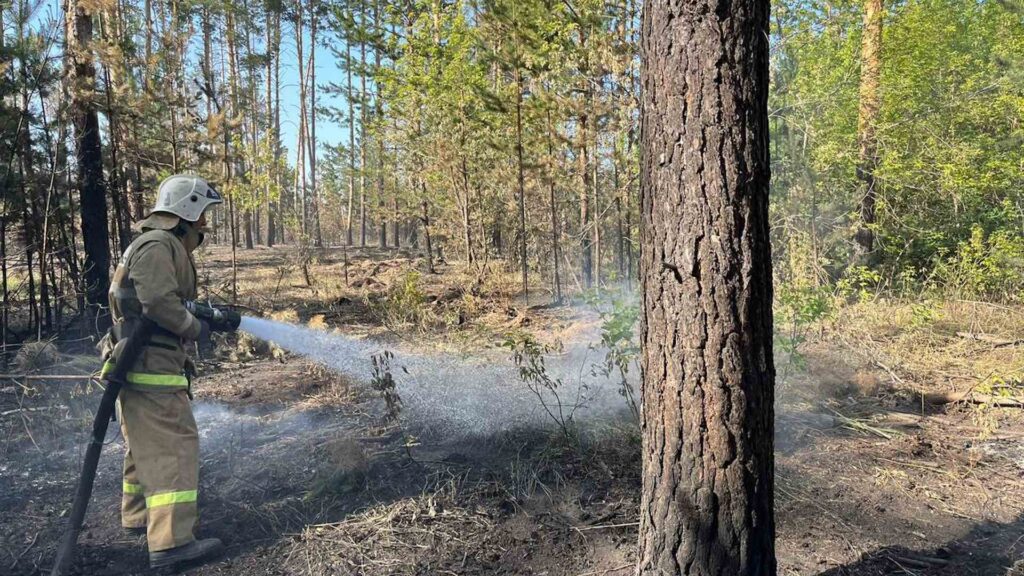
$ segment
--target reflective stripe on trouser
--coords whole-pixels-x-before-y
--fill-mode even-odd
[[[122,526],[126,528],[146,528],[146,510],[145,497],[137,476],[130,446],[125,442],[126,448],[123,469],[121,516]],[[117,406],[123,437],[127,438],[124,425],[124,419],[120,409],[120,401]]]
[[[197,517],[198,459],[198,433],[186,392],[182,390],[172,394],[147,392],[123,387],[120,397],[123,431],[128,448],[125,461],[126,485],[141,485],[146,517],[148,547],[151,553],[184,545],[194,540],[193,531]],[[128,481],[129,458],[134,477]],[[124,500],[128,499],[127,491]]]

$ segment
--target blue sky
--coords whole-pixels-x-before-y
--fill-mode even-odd
[[[292,22],[282,21],[281,91],[282,141],[287,150],[290,162],[294,165],[299,114],[299,77],[296,59],[294,30]],[[50,51],[50,58],[60,58],[61,45],[59,21],[57,27],[51,27],[55,20],[62,17],[59,0],[29,0],[29,6],[36,6],[29,21],[29,28],[38,32],[53,33],[57,39]],[[344,43],[332,35],[320,32],[316,54],[316,66],[317,84],[322,86],[330,82],[345,83],[344,71],[339,67],[332,50],[322,45],[328,43],[335,47],[344,47]],[[318,119],[317,138],[321,149],[328,145],[334,145],[342,142],[347,143],[349,135],[348,128],[321,115]],[[327,96],[321,89],[318,93],[318,107],[337,107],[347,110],[347,103],[342,96]],[[197,25],[190,46],[193,57],[192,63],[201,48],[202,38]],[[16,32],[12,25],[9,12],[5,11],[3,32],[9,40],[13,40]],[[257,38],[257,44],[252,47],[254,51],[262,51],[262,42]],[[309,45],[307,37],[304,55],[308,57]],[[194,75],[197,71],[194,66],[189,66],[189,72]],[[261,80],[260,86],[261,98],[263,85]],[[187,82],[192,86],[192,80],[188,77]]]

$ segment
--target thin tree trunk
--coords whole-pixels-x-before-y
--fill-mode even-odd
[[[613,163],[613,189],[615,194],[614,203],[615,207],[616,229],[616,233],[615,254],[617,271],[620,282],[625,275],[624,241],[623,230],[622,192],[620,188],[618,158]]]
[[[317,184],[317,169],[316,104],[317,98],[316,75],[316,63],[317,15],[315,2],[310,0],[310,47],[309,66],[310,88],[309,123],[309,138],[308,147],[310,176],[312,223],[314,230],[314,245],[319,248],[323,246],[323,241],[320,223],[320,205],[319,190]]]
[[[458,188],[462,189],[461,198],[456,193],[456,198],[459,204],[463,236],[467,258],[467,263],[471,265],[475,262],[475,255],[473,250],[472,233],[471,202],[471,189],[469,179],[468,165],[464,154],[460,159],[459,179]],[[465,149],[465,139],[461,139],[460,144],[460,149]]]
[[[304,40],[303,5],[302,0],[298,0],[296,4],[295,19],[294,25],[299,85],[299,128],[297,138],[296,190],[299,194],[300,203],[298,207],[301,211],[301,228],[304,237],[303,242],[304,247],[308,241],[309,221],[309,210],[306,186],[307,179],[306,164],[307,160],[306,155],[307,132],[308,128],[306,80],[306,61],[304,57]]]
[[[278,226],[276,235],[283,243],[285,239],[284,230],[284,219],[281,215],[283,202],[281,197],[282,191],[281,158],[282,151],[281,140],[280,104],[281,100],[280,93],[280,51],[282,35],[281,18],[282,18],[281,9],[276,9],[274,16],[274,110],[273,114],[274,134],[274,171],[275,177],[274,181],[277,188],[278,197],[271,209],[271,215],[268,220],[268,227],[272,229],[274,225],[269,223],[273,220]]]
[[[392,224],[391,228],[392,232],[392,246],[397,249],[401,247],[400,236],[400,218],[399,201],[396,195],[393,199]],[[396,187],[400,183],[396,182]]]
[[[64,241],[64,248],[70,276],[71,284],[74,288],[76,300],[76,308],[79,316],[84,318],[87,307],[86,292],[84,287],[80,264],[78,258],[78,241],[74,215],[76,211],[76,206],[73,193],[73,180],[71,172],[68,168],[68,151],[65,144],[68,140],[69,123],[59,116],[57,147],[55,151],[55,173],[64,175],[64,188],[66,192],[67,210],[68,217],[65,225],[63,211],[57,211],[61,216],[62,223],[60,229],[61,236]],[[68,82],[62,82],[61,89],[61,96],[66,101],[70,100]]]
[[[103,175],[102,156],[98,117],[92,96],[95,77],[91,44],[93,31],[92,16],[78,0],[66,0],[67,50],[67,72],[71,102],[71,114],[74,119],[78,184],[80,199],[83,243],[85,252],[85,290],[88,309],[85,315],[85,325],[105,330],[109,322],[109,315],[102,312],[108,305],[110,249],[107,222],[107,193]]]
[[[421,219],[423,226],[426,247],[426,251],[428,271],[431,274],[435,273],[433,262],[432,241],[430,231],[430,223],[428,203],[425,199],[421,201],[421,208],[422,212]],[[421,192],[424,198],[426,197],[426,188],[425,184],[421,179]]]
[[[349,167],[346,231],[346,245],[353,246],[353,217],[355,190],[356,168],[355,135],[356,128],[354,106],[354,94],[352,78],[352,70],[353,60],[351,54],[351,47],[346,40],[346,62],[347,92],[349,127]]]
[[[525,199],[525,187],[522,133],[523,80],[518,66],[515,72],[516,94],[516,146],[517,168],[518,200],[520,245],[521,277],[522,289],[525,301],[529,302],[526,218]]]
[[[378,130],[376,137],[378,148],[376,168],[376,184],[378,200],[379,223],[378,234],[378,245],[383,248],[387,248],[387,223],[384,194],[384,148],[383,131],[384,123],[380,89],[379,85],[375,84],[375,119]],[[380,0],[375,0],[373,11],[373,26],[375,31],[380,30]],[[375,69],[379,71],[381,64],[381,50],[374,48],[374,59]]]
[[[42,253],[39,249],[40,237],[38,226],[39,217],[37,181],[34,163],[32,138],[30,129],[31,123],[29,99],[30,76],[25,59],[21,58],[19,62],[21,81],[21,116],[16,136],[18,156],[20,161],[19,169],[23,202],[23,229],[27,271],[29,310],[29,330],[36,330],[38,340],[42,337],[42,323],[40,319],[40,306],[47,307],[47,296],[45,272],[45,259],[41,257],[35,260],[40,265],[39,301],[36,300],[36,287],[33,255]],[[19,2],[18,36],[24,35],[23,24],[26,20],[27,7],[25,2]]]
[[[266,104],[267,139],[272,148],[273,162],[268,168],[268,179],[265,191],[267,222],[266,246],[271,247],[276,243],[275,202],[271,191],[272,187],[276,191],[278,181],[278,161],[279,137],[274,120],[274,83],[279,55],[279,47],[275,42],[271,5],[268,1],[266,13],[265,40],[268,53],[266,64],[265,92]]]
[[[558,218],[558,209],[556,195],[556,177],[554,170],[555,157],[553,141],[554,137],[550,109],[546,113],[547,123],[548,172],[546,176],[548,181],[551,225],[553,280],[553,284],[555,291],[555,303],[560,305],[563,299],[561,283],[559,258],[560,254]]]
[[[8,277],[7,243],[6,238],[8,217],[7,209],[9,205],[6,187],[4,193],[4,211],[0,218],[0,280],[2,280],[2,311],[0,311],[0,354],[0,363],[6,369],[8,360],[7,355],[10,299]]]
[[[687,4],[646,3],[643,22],[642,185],[642,443],[642,487],[637,575],[775,576],[773,485],[774,369],[772,355],[772,284],[768,207],[769,175],[768,112],[769,0],[734,0],[725,11],[714,0],[696,0]]]
[[[129,194],[122,168],[123,159],[120,154],[122,138],[122,132],[114,94],[120,87],[121,76],[118,69],[119,63],[102,62],[101,66],[105,88],[106,113],[109,125],[108,130],[109,151],[111,167],[109,171],[109,186],[118,232],[118,254],[131,242],[131,217],[129,205]],[[118,44],[118,35],[110,29],[116,20],[116,3],[101,15],[101,37],[110,45]]]
[[[366,184],[366,157],[367,121],[366,106],[367,100],[366,77],[366,45],[365,41],[360,44],[360,63],[361,67],[360,74],[361,91],[360,104],[361,125],[360,134],[360,169],[359,173],[360,185],[360,247],[366,247],[367,226],[365,194]],[[365,0],[360,0],[360,23],[365,26]]]
[[[875,172],[879,161],[876,129],[881,103],[880,88],[881,66],[882,21],[883,11],[882,0],[864,0],[864,11],[861,53],[861,70],[859,94],[858,131],[859,159],[856,174],[860,182],[859,189],[861,193],[860,210],[860,220],[855,236],[855,253],[859,264],[873,266],[875,258],[875,236],[874,227],[876,220],[877,186]]]
[[[591,230],[594,259],[593,266],[593,275],[596,288],[600,288],[601,282],[602,261],[601,238],[602,211],[600,203],[600,193],[599,172],[600,160],[599,153],[600,149],[599,140],[599,128],[598,115],[595,110],[592,132],[594,136],[592,174],[593,203],[591,209],[593,214],[592,221],[593,225]]]

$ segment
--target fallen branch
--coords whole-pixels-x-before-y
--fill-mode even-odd
[[[905,553],[889,557],[897,562],[903,564],[913,568],[926,569],[945,566],[949,564],[948,560],[936,557],[910,553]]]
[[[579,532],[602,529],[608,529],[630,527],[634,527],[639,526],[639,522],[632,522],[628,523],[614,524],[579,527],[572,527]]]
[[[67,409],[69,406],[61,405],[50,406],[29,408],[21,408],[9,410],[0,413],[0,417],[5,417],[9,415],[30,412],[38,412],[52,410]]]
[[[22,550],[22,552],[16,556],[14,562],[10,565],[10,569],[12,570],[17,566],[21,559],[36,543],[38,539],[40,532],[36,532],[32,539],[26,548]]]
[[[982,333],[960,332],[956,332],[957,336],[962,338],[989,343],[997,347],[1012,346],[1024,343],[1024,339],[1006,339]]]
[[[1013,407],[1024,408],[1024,399],[1013,397],[994,396],[994,395],[970,391],[963,393],[950,392],[930,393],[924,395],[926,401],[931,404],[940,405],[962,402],[966,402],[1001,407]]]
[[[610,568],[591,571],[579,574],[578,576],[596,576],[598,575],[603,576],[630,568],[634,566],[633,564],[626,564],[621,566]]]
[[[17,380],[90,380],[98,378],[96,374],[70,375],[52,375],[30,374],[0,374],[0,380],[6,379]]]

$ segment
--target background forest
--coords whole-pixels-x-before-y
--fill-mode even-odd
[[[147,211],[159,179],[176,172],[195,172],[214,179],[230,201],[213,222],[213,241],[242,249],[291,243],[309,260],[320,246],[414,247],[434,259],[460,261],[478,270],[497,265],[517,274],[522,288],[562,297],[630,282],[637,274],[639,3],[614,1],[438,1],[68,0],[62,10],[51,1],[15,0],[1,4],[0,115],[3,173],[0,257],[3,279],[3,347],[75,327],[74,318],[95,319],[105,303],[107,269],[131,238],[130,223]],[[1024,276],[1024,10],[1016,0],[948,0],[852,1],[782,0],[774,3],[771,44],[772,214],[777,294],[787,310],[812,310],[821,294],[880,288],[913,294],[932,291],[956,297],[1016,301]],[[233,299],[236,285],[218,298]]]

